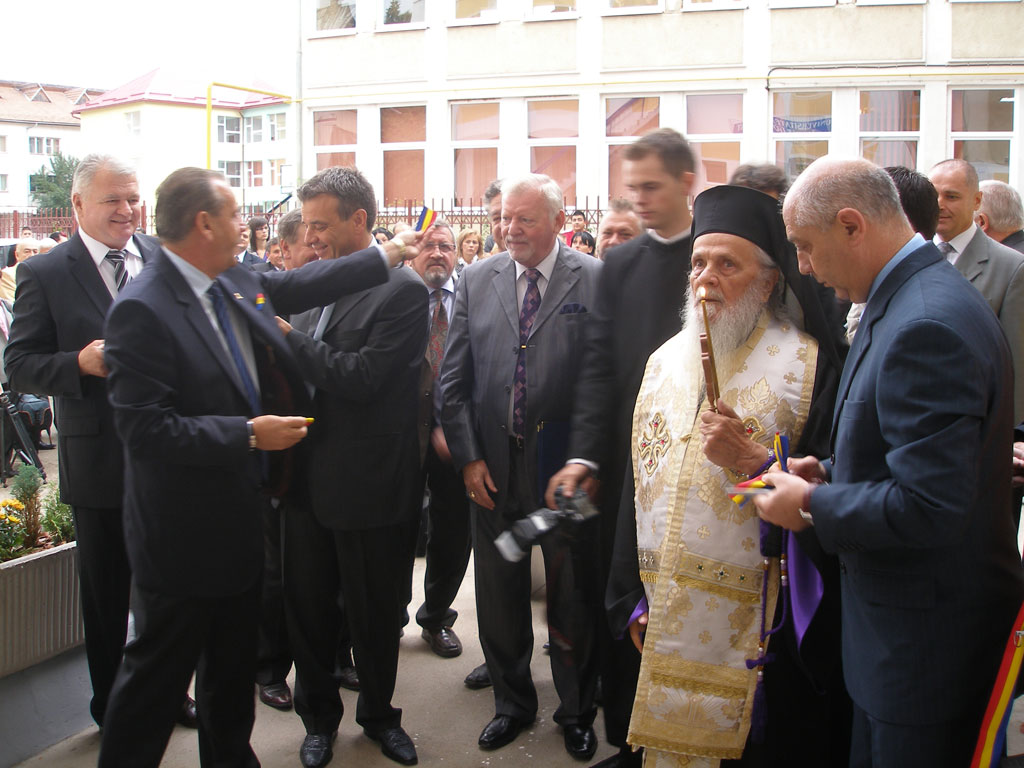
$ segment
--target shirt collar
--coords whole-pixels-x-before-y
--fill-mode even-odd
[[[662,237],[656,233],[654,229],[648,229],[647,232],[651,238],[657,242],[667,245],[674,244],[689,236],[692,228],[688,227],[679,233],[669,238]]]
[[[546,281],[550,280],[559,251],[560,245],[558,238],[556,238],[552,249],[549,253],[535,268],[539,271]],[[525,267],[518,262],[515,262],[516,268],[516,280],[526,271],[527,267]]]
[[[178,270],[189,286],[200,299],[204,296],[214,281],[210,277],[183,258],[169,250],[166,246],[161,248],[170,261]]]
[[[80,227],[78,233],[97,267],[101,265],[107,254],[112,250],[117,250],[105,245],[86,233],[84,229]],[[141,255],[133,237],[129,238],[127,242],[122,250],[126,251],[141,259]]]
[[[872,283],[867,299],[868,302],[886,277],[894,270],[896,266],[914,251],[927,243],[921,233],[915,233],[913,237],[895,254],[879,272]]]
[[[971,225],[964,231],[947,241],[954,249],[958,255],[962,253],[976,233],[977,229],[976,223],[972,221]],[[937,245],[944,241],[936,234],[932,241]]]

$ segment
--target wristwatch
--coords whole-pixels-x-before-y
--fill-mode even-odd
[[[248,436],[248,446],[250,451],[253,451],[257,449],[257,441],[254,430],[254,422],[251,420],[247,420],[246,425]]]

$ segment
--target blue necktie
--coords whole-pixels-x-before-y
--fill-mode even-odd
[[[253,381],[234,332],[226,307],[224,290],[222,285],[214,281],[207,293],[213,303],[214,311],[249,401],[253,416],[261,415],[262,411],[261,399]]]

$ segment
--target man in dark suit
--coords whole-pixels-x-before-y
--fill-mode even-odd
[[[105,328],[110,397],[117,430],[125,446],[126,471],[124,509],[127,550],[132,569],[132,603],[137,635],[127,646],[106,713],[99,766],[155,766],[160,762],[178,705],[195,668],[198,705],[200,761],[205,765],[258,766],[248,742],[254,717],[253,687],[262,564],[261,486],[276,494],[287,481],[288,449],[305,436],[311,407],[299,368],[274,320],[274,302],[284,312],[299,311],[387,279],[387,264],[396,262],[374,248],[344,263],[318,265],[295,273],[257,274],[235,266],[233,250],[241,225],[240,210],[222,175],[193,167],[174,171],[157,190],[156,225],[164,246],[113,305]]]
[[[979,186],[982,193],[982,200],[975,217],[977,225],[992,239],[1019,252],[1024,254],[1024,208],[1019,192],[1004,182],[991,179],[980,182]]]
[[[437,380],[455,300],[455,238],[448,223],[440,220],[427,233],[421,245],[420,255],[410,263],[430,292],[427,351],[421,364],[420,385],[417,390],[419,406],[417,422],[423,471],[422,486],[430,490],[427,522],[426,569],[424,577],[424,601],[416,613],[416,621],[422,628],[422,636],[433,652],[444,658],[456,657],[462,653],[462,644],[452,626],[459,615],[452,607],[467,569],[470,552],[470,527],[468,499],[461,475],[454,468],[443,430],[439,422],[440,396]],[[416,514],[409,534],[414,537],[418,533],[420,517]],[[413,501],[418,508],[421,500],[419,494]],[[412,562],[410,558],[410,588]]]
[[[295,706],[307,731],[299,756],[305,766],[327,765],[343,709],[333,672],[339,632],[338,612],[334,608],[340,584],[361,688],[355,717],[368,737],[380,742],[384,755],[403,764],[416,764],[415,746],[401,726],[401,710],[391,706],[398,666],[402,585],[412,553],[406,542],[408,521],[417,508],[419,455],[416,426],[418,377],[427,339],[427,291],[416,273],[409,269],[391,270],[386,284],[356,293],[293,320],[294,330],[281,320],[290,346],[314,391],[317,424],[308,442],[308,460],[303,483],[308,489],[308,499],[297,498],[284,523],[284,577],[290,636],[296,664]],[[376,214],[374,189],[356,169],[335,167],[319,172],[299,189],[306,240],[321,260],[347,260],[352,253],[375,242],[371,234]],[[389,242],[390,247],[404,247],[405,232]]]
[[[629,444],[634,404],[649,355],[682,328],[681,312],[690,268],[691,218],[688,199],[694,180],[694,158],[686,139],[673,129],[660,129],[640,139],[625,149],[624,179],[636,209],[648,230],[638,237],[606,251],[577,387],[568,455],[570,462],[550,480],[547,502],[553,506],[555,488],[561,484],[570,492],[594,472],[600,475],[600,595],[608,582],[624,475],[629,467]],[[607,740],[621,750],[598,766],[639,766],[643,756],[625,743],[640,660],[628,638],[615,638],[606,620],[599,625],[602,689]]]
[[[93,692],[90,711],[97,724],[102,726],[111,687],[121,659],[126,636],[131,572],[125,550],[122,516],[123,456],[107,397],[106,368],[103,359],[103,322],[121,281],[127,282],[140,273],[144,262],[160,249],[156,239],[135,234],[142,213],[135,171],[114,157],[92,154],[80,161],[74,177],[72,198],[79,225],[78,233],[55,249],[19,265],[17,295],[9,343],[5,352],[5,365],[13,390],[55,397],[61,499],[71,506],[75,523],[87,657]],[[187,700],[182,718],[194,725],[194,706]]]
[[[504,529],[542,505],[547,473],[565,460],[564,440],[572,410],[574,378],[580,362],[584,331],[594,302],[601,261],[567,249],[558,237],[564,218],[560,188],[547,176],[533,175],[502,182],[502,230],[508,252],[468,266],[460,278],[441,376],[443,399],[442,423],[455,464],[461,471],[471,501],[478,617],[481,642],[495,693],[496,715],[484,729],[478,742],[483,749],[495,749],[511,742],[536,717],[537,697],[529,671],[532,643],[529,557],[515,563],[505,561],[493,542]],[[576,530],[555,533],[542,540],[546,570],[552,670],[561,703],[553,718],[563,726],[566,748],[575,758],[586,759],[595,752],[594,715],[596,602],[593,524],[585,524]]]
[[[1009,344],[1015,372],[1013,425],[1024,421],[1024,256],[990,238],[975,224],[974,217],[982,200],[977,173],[971,163],[954,158],[938,163],[928,175],[937,192],[940,212],[934,243],[945,256],[983,296],[999,319]]]
[[[962,766],[968,764],[1005,643],[1024,593],[1024,581],[1009,512],[1010,464],[1005,457],[1012,433],[1011,359],[1005,340],[985,300],[907,223],[890,177],[867,161],[824,158],[811,165],[794,184],[783,206],[788,235],[797,248],[801,269],[866,307],[840,381],[828,460],[810,457],[791,461],[789,474],[770,472],[766,480],[779,490],[754,500],[763,518],[797,532],[813,525],[823,548],[840,556],[844,675],[855,706],[851,766]]]

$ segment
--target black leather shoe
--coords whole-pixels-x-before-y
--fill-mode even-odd
[[[475,668],[468,674],[464,680],[464,684],[469,688],[473,690],[483,689],[492,685],[492,683],[486,663],[484,663]]]
[[[349,690],[358,692],[360,689],[360,684],[357,671],[354,666],[347,666],[336,670],[334,676],[339,686]]]
[[[435,631],[424,628],[421,634],[422,638],[427,642],[433,652],[437,655],[444,658],[450,658],[459,656],[462,652],[462,644],[455,632],[451,627],[443,627]]]
[[[620,749],[620,752],[593,765],[589,768],[641,768],[643,759],[643,750],[634,752],[627,747]]]
[[[300,762],[306,768],[321,768],[329,763],[333,757],[332,745],[337,735],[337,730],[330,734],[306,734],[300,750]]]
[[[264,685],[258,685],[258,693],[260,701],[268,706],[281,710],[289,710],[293,707],[292,694],[286,682],[281,682]]]
[[[418,758],[412,741],[406,732],[400,727],[393,727],[374,733],[366,732],[367,736],[373,740],[380,743],[382,753],[390,759],[404,765],[414,765],[418,764]]]
[[[597,750],[597,739],[593,728],[576,725],[568,725],[563,728],[564,743],[567,752],[574,758],[580,760],[589,760]]]
[[[182,708],[177,717],[176,722],[186,727],[193,728],[198,728],[198,722],[196,704],[192,698],[186,695]]]
[[[481,733],[478,743],[482,749],[491,750],[505,746],[514,740],[523,728],[531,724],[532,720],[525,722],[508,715],[497,715],[487,724]]]

